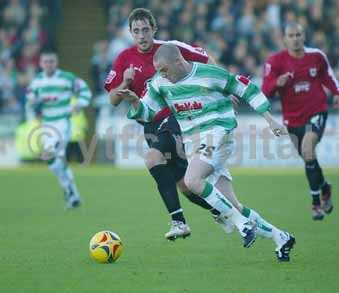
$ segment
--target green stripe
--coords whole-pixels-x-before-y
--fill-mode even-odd
[[[201,96],[206,96],[211,95],[216,91],[221,92],[221,88],[211,87],[206,87],[199,85],[180,85],[176,86],[161,86],[160,89],[164,96],[170,100],[186,100],[189,98]]]
[[[214,112],[217,112],[221,114],[232,110],[232,102],[229,100],[223,100],[215,102],[204,105],[202,110],[196,110],[176,113],[174,107],[172,107],[172,112],[175,113],[177,120],[193,120],[202,116],[210,114]]]
[[[164,100],[160,94],[160,93],[157,92],[152,84],[153,83],[149,83],[148,89],[148,93],[149,97],[155,101],[160,107],[161,108],[168,105],[166,103]]]
[[[205,198],[209,196],[212,192],[213,190],[213,186],[208,182],[206,182],[204,189],[201,195],[201,196]]]
[[[42,86],[38,88],[39,94],[44,94],[54,92],[59,94],[61,92],[70,91],[70,87],[68,86]]]
[[[242,215],[247,218],[249,218],[251,210],[249,208],[245,207],[243,207],[242,211]]]
[[[203,64],[199,64],[196,71],[195,77],[200,78],[205,78],[205,77],[209,78],[213,78],[223,80],[225,80],[225,83],[228,78],[229,78],[230,74],[228,71],[218,66],[214,65]]]
[[[71,72],[65,71],[60,71],[59,73],[59,77],[63,78],[73,83],[75,79],[74,73],[73,75]]]
[[[265,112],[270,110],[271,106],[270,102],[268,100],[266,101],[262,104],[262,105],[255,109],[255,111],[261,114],[265,113]]]
[[[231,130],[237,127],[237,122],[235,118],[228,118],[220,119],[222,118],[218,119],[212,119],[204,122],[185,131],[182,131],[182,134],[185,135],[190,135],[198,131],[201,132],[208,130],[216,126],[220,126],[226,129],[227,130]]]
[[[64,106],[69,106],[71,101],[70,99],[67,99],[65,100],[53,102],[43,103],[42,105],[43,109],[55,108],[66,107]]]
[[[260,89],[254,84],[250,82],[246,89],[242,97],[245,101],[249,103],[256,95],[260,93]]]
[[[66,119],[64,118],[68,119],[70,118],[70,114],[68,112],[67,114],[63,114],[54,116],[44,116],[43,114],[42,119],[42,120],[48,122],[54,121],[62,119]]]

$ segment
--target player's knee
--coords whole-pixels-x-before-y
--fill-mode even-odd
[[[162,153],[159,150],[152,148],[147,151],[145,158],[145,163],[148,169],[150,169],[154,167],[155,166],[166,163],[166,160]]]
[[[301,151],[301,155],[304,161],[306,162],[311,161],[315,159],[315,153],[311,146],[305,146],[307,147],[302,147]]]
[[[201,178],[192,174],[187,174],[187,172],[184,178],[184,183],[188,190],[196,194],[200,194],[202,192],[201,187],[203,183]]]
[[[64,169],[64,163],[63,159],[59,157],[55,157],[55,158],[49,160],[48,163],[48,167],[53,173],[57,174],[62,170]]]

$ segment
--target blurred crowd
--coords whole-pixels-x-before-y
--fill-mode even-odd
[[[108,40],[97,43],[92,61],[92,71],[96,95],[102,94],[102,86],[106,72],[121,50],[132,44],[132,40],[129,34],[127,18],[132,9],[138,7],[145,7],[152,11],[158,23],[157,39],[170,40],[174,39],[203,47],[221,64],[226,66],[229,70],[251,76],[257,83],[261,83],[261,73],[264,60],[272,53],[282,48],[282,29],[287,21],[297,21],[304,26],[306,34],[306,46],[319,48],[326,53],[335,72],[337,77],[339,76],[339,0],[195,0],[173,0],[169,1],[153,0],[146,1],[142,0],[103,0],[104,5],[107,12],[107,26]]]
[[[24,112],[25,94],[27,85],[37,71],[39,70],[38,65],[40,51],[45,48],[55,49],[55,27],[57,19],[57,11],[55,5],[58,1],[21,0],[0,0],[0,114],[13,113],[22,116]]]

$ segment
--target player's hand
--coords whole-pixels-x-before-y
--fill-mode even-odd
[[[269,122],[269,126],[274,135],[278,137],[284,135],[288,135],[288,132],[285,126],[282,125],[273,119]]]
[[[117,91],[117,96],[118,96],[131,103],[136,102],[134,101],[139,101],[139,97],[132,91],[128,89],[122,89]]]
[[[334,95],[333,98],[333,108],[338,109],[339,109],[339,95]]]
[[[133,81],[135,76],[135,72],[133,64],[130,64],[130,67],[125,70],[123,74],[123,81],[128,85],[130,85],[132,81]]]
[[[285,86],[289,78],[293,78],[293,73],[291,72],[287,72],[284,74],[280,75],[277,79],[277,85],[278,87],[282,87]]]

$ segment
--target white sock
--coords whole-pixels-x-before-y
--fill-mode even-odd
[[[283,245],[286,241],[286,233],[268,222],[259,215],[255,210],[244,207],[243,209],[243,213],[242,214],[249,219],[256,222],[257,224],[257,234],[265,238],[272,238],[276,245],[279,246]]]
[[[48,167],[56,176],[63,190],[67,193],[73,192],[76,196],[79,196],[77,188],[74,181],[74,177],[72,171],[64,161],[62,158],[56,158]]]
[[[230,201],[228,201],[216,187],[207,182],[206,183],[203,193],[201,195],[212,207],[231,220],[237,228],[242,236],[244,236],[243,231],[247,222],[248,224],[248,219],[241,214],[232,204]]]

